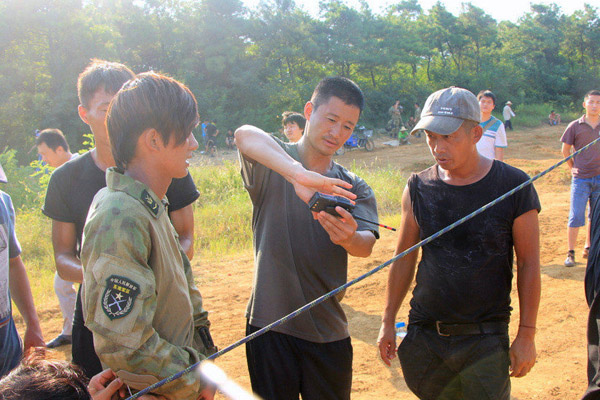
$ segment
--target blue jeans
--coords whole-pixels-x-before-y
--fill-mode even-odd
[[[590,178],[580,178],[572,177],[571,188],[571,204],[568,222],[568,227],[574,228],[577,227],[581,227],[585,225],[585,211],[586,205],[589,201],[590,207],[600,195],[600,175]]]
[[[21,340],[16,329],[13,319],[10,317],[6,324],[0,327],[0,378],[5,375],[6,375],[19,364],[22,356],[22,347]]]

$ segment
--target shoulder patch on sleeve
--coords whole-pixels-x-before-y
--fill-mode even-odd
[[[135,282],[125,277],[116,275],[112,275],[106,279],[106,287],[102,297],[102,309],[109,319],[112,320],[124,317],[130,313],[132,309],[136,298],[140,291],[139,285]]]

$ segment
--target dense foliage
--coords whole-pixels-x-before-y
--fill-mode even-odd
[[[92,57],[123,62],[137,72],[151,69],[169,74],[185,82],[197,96],[202,117],[215,120],[222,130],[248,122],[274,131],[278,126],[281,112],[289,109],[301,111],[317,81],[327,75],[340,74],[355,80],[367,94],[367,106],[361,123],[373,127],[382,127],[387,119],[387,110],[397,97],[410,113],[414,101],[422,102],[432,90],[451,85],[462,86],[476,92],[485,87],[495,91],[501,104],[510,98],[515,104],[550,103],[566,106],[581,103],[582,94],[593,87],[600,87],[600,21],[597,8],[588,5],[570,15],[564,15],[558,6],[536,4],[515,23],[497,21],[470,3],[465,3],[459,16],[454,16],[440,3],[424,11],[416,0],[404,0],[390,7],[382,14],[374,14],[365,1],[359,11],[338,0],[322,0],[317,18],[297,7],[292,0],[266,0],[255,10],[246,10],[240,0],[2,0],[0,7],[0,153],[7,147],[17,150],[17,159],[25,163],[30,161],[35,129],[53,127],[62,128],[75,150],[81,147],[86,129],[77,116],[76,77]]]

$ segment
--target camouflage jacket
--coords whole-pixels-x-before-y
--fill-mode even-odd
[[[81,257],[84,273],[82,304],[86,326],[93,332],[95,349],[104,367],[110,367],[131,388],[140,390],[171,375],[204,358],[206,352],[197,329],[210,326],[206,313],[202,306],[202,297],[194,283],[190,264],[178,241],[177,234],[169,220],[166,205],[144,184],[124,175],[114,168],[109,168],[106,176],[107,186],[97,193],[91,206],[85,226]],[[201,387],[192,374],[187,374],[153,392],[175,399],[195,399]]]

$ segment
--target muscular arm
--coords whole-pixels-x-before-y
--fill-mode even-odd
[[[169,213],[169,216],[172,224],[179,236],[179,241],[189,260],[193,259],[194,251],[194,223],[193,208],[191,204],[182,208]]]
[[[562,143],[562,147],[561,149],[563,157],[565,158],[571,155],[572,151],[572,147],[573,146],[566,143]],[[568,164],[569,168],[573,168],[573,159],[571,159],[567,161],[567,166]]]
[[[541,285],[539,253],[539,235],[538,214],[537,210],[531,210],[515,219],[513,226],[513,235],[514,245],[517,261],[517,285],[519,300],[520,317],[518,333],[510,349],[511,367],[512,371],[511,376],[522,377],[528,373],[535,363],[536,355],[535,342],[536,322],[540,299]]]
[[[281,175],[294,186],[295,192],[307,204],[312,195],[317,191],[329,194],[341,195],[350,199],[355,199],[356,195],[346,190],[352,186],[348,183],[339,179],[325,177],[318,173],[307,170],[300,163],[291,157],[265,132],[255,126],[244,125],[235,131],[235,141],[239,150],[245,157],[261,164]]]
[[[9,287],[12,298],[23,318],[26,324],[26,329],[24,339],[24,350],[26,351],[31,347],[45,347],[41,329],[34,304],[29,282],[25,267],[20,256],[9,258]]]
[[[505,160],[504,159],[504,148],[500,147],[495,147],[495,159],[501,161]]]
[[[83,279],[83,273],[81,263],[76,254],[76,241],[77,243],[75,224],[53,220],[52,223],[52,239],[56,268],[59,275],[64,280],[77,283],[81,283]]]
[[[391,365],[391,361],[395,356],[396,343],[395,342],[395,322],[397,313],[409,289],[414,277],[418,251],[413,251],[404,257],[397,260],[392,264],[388,277],[388,281],[386,293],[386,302],[382,319],[382,323],[379,334],[378,343],[381,358],[388,366]],[[402,199],[402,220],[399,237],[395,254],[396,255],[404,251],[418,242],[419,238],[419,229],[413,214],[408,187],[405,187]]]

